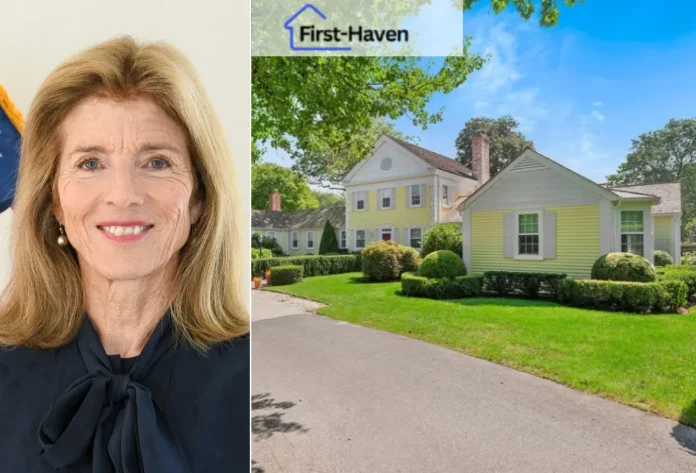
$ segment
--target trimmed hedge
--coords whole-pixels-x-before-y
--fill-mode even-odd
[[[660,250],[656,250],[654,253],[654,266],[663,266],[674,263],[672,256],[668,253],[664,251]]]
[[[604,255],[597,259],[592,267],[591,278],[597,280],[627,281],[638,282],[652,282],[656,281],[657,277],[655,270],[649,261],[641,256],[629,253],[621,253],[617,252]]]
[[[456,299],[470,297],[477,297],[482,295],[482,290],[483,276],[460,276],[453,278],[427,278],[407,272],[401,276],[402,292],[404,295],[414,297],[424,297],[434,299]]]
[[[681,281],[685,283],[687,287],[689,300],[696,297],[696,270],[667,270],[664,274],[660,275],[660,281]]]
[[[370,280],[375,281],[382,281],[397,280],[404,272],[417,270],[420,262],[418,255],[414,249],[399,244],[393,241],[376,241],[369,244],[362,252],[362,270],[365,277]]]
[[[300,265],[288,265],[286,266],[276,266],[271,269],[270,278],[270,284],[274,286],[278,286],[294,284],[302,281],[304,267]]]
[[[334,256],[318,255],[312,255],[310,256],[286,257],[269,258],[252,260],[252,276],[264,274],[265,270],[272,267],[287,265],[300,265],[304,267],[304,277],[338,274],[350,272],[360,271],[361,267],[361,255],[338,255]]]
[[[467,271],[464,263],[460,256],[449,250],[438,250],[425,257],[421,265],[419,272],[420,275],[427,278],[453,278],[466,275]]]
[[[681,281],[671,281],[644,283],[636,282],[594,280],[576,280],[568,278],[562,282],[561,297],[561,302],[578,307],[616,311],[620,311],[640,313],[674,312],[687,304],[687,285]]]
[[[521,295],[528,298],[536,298],[543,292],[553,299],[557,298],[560,292],[562,282],[568,276],[563,273],[517,272],[503,271],[489,271],[484,273],[483,278],[483,286],[484,292],[492,293],[499,296],[517,295]]]

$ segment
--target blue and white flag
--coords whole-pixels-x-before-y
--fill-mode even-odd
[[[19,163],[21,140],[24,124],[23,118],[21,114],[11,101],[5,89],[0,84],[0,214],[11,207],[14,197]]]

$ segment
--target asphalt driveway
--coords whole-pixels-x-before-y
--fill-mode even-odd
[[[566,388],[558,384],[416,340],[338,321],[309,313],[316,306],[297,299],[254,290],[252,337],[252,420],[254,473],[393,473],[481,473],[612,472],[679,473],[696,471],[696,430],[632,408]]]

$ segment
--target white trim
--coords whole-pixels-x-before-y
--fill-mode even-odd
[[[353,230],[353,237],[354,235],[353,244],[353,250],[361,250],[365,248],[369,242],[369,230],[368,230],[364,228],[357,228]],[[358,232],[361,231],[365,232],[364,241],[364,246],[360,247],[357,246],[357,232]]]
[[[611,202],[603,199],[599,204],[599,218],[600,240],[600,256],[612,252],[613,244],[613,216],[614,214]]]
[[[463,241],[462,248],[462,257],[466,268],[467,274],[471,274],[471,209],[467,207],[462,214],[462,237]]]
[[[680,214],[672,215],[672,236],[674,252],[673,261],[674,259],[674,264],[678,265],[681,264],[681,218]]]
[[[352,191],[353,201],[353,212],[363,212],[368,209],[369,195],[369,190],[363,190],[361,191]],[[363,209],[357,209],[359,200],[363,202]],[[364,198],[360,200],[360,194],[364,194]]]
[[[422,245],[424,237],[425,232],[425,228],[420,226],[416,226],[414,227],[410,227],[406,228],[406,234],[407,246],[418,250],[422,249]],[[415,247],[411,245],[412,236],[411,235],[411,231],[416,229],[420,230],[421,234],[420,241],[421,239],[421,244],[419,247]]]
[[[396,193],[394,187],[387,187],[378,190],[378,196],[377,194],[378,202],[378,210],[393,210],[395,207],[395,195]],[[389,199],[390,203],[390,207],[384,207],[383,204],[384,195],[384,191],[389,191],[390,195]]]
[[[648,236],[649,232],[649,227],[651,231],[652,226],[648,224],[648,220],[652,220],[652,216],[650,213],[650,209],[632,209],[630,208],[624,209],[618,208],[618,251],[623,253],[622,236],[625,235],[643,235],[643,252],[642,256],[652,263],[652,254],[650,254],[650,258],[648,258],[648,253],[653,253],[648,251],[649,240]],[[623,231],[622,226],[622,214],[625,212],[634,212],[641,213],[643,217],[643,227],[642,231]],[[650,244],[654,245],[654,241]]]
[[[407,206],[409,208],[422,208],[425,204],[425,184],[418,183],[420,184],[411,184],[405,186],[406,190],[406,194]],[[418,194],[420,202],[418,205],[413,204],[413,187],[418,187]]]
[[[393,225],[389,224],[378,225],[378,233],[377,237],[381,240],[383,240],[383,233],[387,232],[391,234],[391,236],[390,240],[394,242],[395,233],[395,229]]]
[[[375,143],[372,148],[372,150],[369,157],[358,162],[349,172],[343,180],[344,184],[350,181],[359,171],[361,169],[373,158],[379,149],[384,145],[387,140],[392,141],[386,135],[382,135]]]
[[[308,249],[315,249],[316,247],[316,238],[315,231],[311,230],[307,230],[305,233],[305,248]],[[310,233],[312,236],[312,245],[314,245],[310,247],[309,245],[310,237],[309,239]]]
[[[447,184],[442,184],[442,200],[441,205],[449,206],[451,202],[452,186],[451,186]],[[447,194],[445,199],[445,193]]]
[[[514,211],[515,219],[515,250],[514,259],[525,260],[543,260],[544,250],[544,223],[543,219],[545,210],[537,208],[538,209],[518,210]],[[519,254],[519,215],[537,214],[538,218],[538,226],[537,233],[539,240],[539,252],[537,255],[527,254]]]
[[[291,231],[290,234],[290,238],[289,247],[292,249],[300,249],[300,232],[298,231]],[[295,240],[294,239],[294,234],[297,234],[297,246],[294,246],[293,244]]]

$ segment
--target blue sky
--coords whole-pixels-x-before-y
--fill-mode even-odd
[[[432,112],[444,107],[443,121],[424,130],[413,126],[407,118],[395,122],[398,130],[419,139],[419,145],[455,158],[455,138],[468,119],[477,116],[498,117],[505,114],[513,115],[521,124],[521,129],[540,152],[597,182],[604,182],[607,175],[615,171],[630,149],[631,139],[645,132],[661,128],[671,118],[692,118],[696,116],[696,21],[696,2],[687,1],[675,2],[631,1],[586,0],[574,8],[561,7],[560,23],[551,29],[541,28],[535,18],[524,22],[513,10],[496,15],[490,11],[490,2],[481,0],[480,6],[465,14],[464,21],[465,34],[473,37],[473,50],[492,56],[483,69],[470,75],[464,85],[451,93],[435,95],[428,106]],[[290,160],[270,151],[265,160],[288,166]]]

